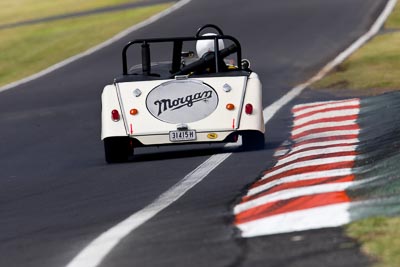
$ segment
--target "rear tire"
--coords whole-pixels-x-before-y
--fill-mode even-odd
[[[127,162],[129,158],[129,157],[133,155],[133,147],[131,143],[130,138],[126,137],[111,137],[104,139],[104,141],[105,159],[107,163],[114,163]]]
[[[258,131],[246,131],[242,133],[241,132],[242,140],[242,147],[246,150],[257,150],[264,149],[265,145],[265,137],[263,133]]]

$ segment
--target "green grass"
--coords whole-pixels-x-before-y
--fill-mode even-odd
[[[362,220],[348,225],[346,231],[349,236],[358,240],[362,245],[362,251],[376,260],[375,267],[396,267],[400,266],[400,218],[391,218],[377,217]]]
[[[385,27],[389,29],[400,29],[400,4],[397,4],[391,15],[386,22]]]
[[[97,8],[112,6],[124,3],[135,2],[131,0],[56,0],[0,0],[0,25],[12,23],[27,20],[75,12],[84,11]]]
[[[398,4],[386,23],[386,29],[395,31],[388,31],[377,36],[371,41],[355,53],[335,70],[323,79],[312,86],[314,88],[361,89],[365,91],[372,89],[399,90],[400,86],[400,32],[396,32],[400,29],[400,4]]]
[[[354,54],[351,57],[338,67],[336,71],[330,74],[313,86],[315,88],[329,88],[352,89],[368,89],[372,88],[393,89],[400,89],[400,33],[391,33],[378,36],[372,41]]]
[[[169,7],[172,4],[162,4],[154,6],[141,8],[103,14],[87,16],[79,18],[69,19],[9,29],[0,30],[0,72],[0,86],[14,81],[30,75],[87,49],[99,43],[108,39],[117,33]]]

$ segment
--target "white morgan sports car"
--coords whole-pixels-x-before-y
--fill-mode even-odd
[[[194,37],[157,38],[135,40],[128,43],[122,51],[123,75],[115,79],[113,84],[106,86],[102,93],[102,120],[101,137],[104,143],[106,162],[111,163],[128,161],[136,147],[219,142],[223,143],[236,142],[241,135],[243,149],[256,149],[264,147],[264,135],[265,127],[263,118],[262,95],[262,86],[257,74],[251,71],[247,60],[242,60],[241,47],[237,39],[228,35],[224,35],[220,28],[214,25],[209,24],[200,28]],[[141,63],[128,68],[128,59],[141,58]],[[199,34],[206,28],[216,33]],[[151,59],[154,55],[161,58],[156,61]],[[138,49],[128,49],[136,46]]]

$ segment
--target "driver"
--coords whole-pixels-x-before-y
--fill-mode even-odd
[[[205,54],[208,52],[214,52],[214,41],[213,39],[209,39],[207,40],[198,40],[196,43],[196,51],[199,58],[200,58]],[[224,41],[221,39],[219,39],[218,42],[219,50],[221,50],[225,48]],[[214,33],[206,33],[201,36],[216,36],[216,34]]]
[[[196,51],[199,58],[205,57],[206,55],[210,53],[214,53],[215,49],[214,43],[214,39],[210,39],[206,40],[198,40],[196,43]],[[220,57],[218,62],[219,66],[219,71],[227,71],[228,69],[223,59],[223,58]],[[220,51],[225,48],[224,41],[221,39],[218,40],[219,51]],[[207,70],[207,72],[211,73],[216,71],[215,68],[215,64],[213,64]],[[216,34],[214,33],[207,33],[202,35],[203,36],[216,36]]]

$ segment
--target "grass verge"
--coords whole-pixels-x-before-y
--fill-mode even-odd
[[[64,0],[60,1],[48,0],[0,0],[0,25],[9,24],[34,19],[76,12],[85,11],[98,8],[108,7],[131,2],[136,2],[133,0]]]
[[[312,86],[316,89],[356,89],[366,91],[373,89],[381,89],[385,91],[400,90],[400,11],[400,4],[397,5],[385,25],[385,30],[351,56],[334,71]]]
[[[398,3],[394,9],[391,15],[388,19],[385,25],[385,27],[392,29],[400,29],[400,4]]]
[[[370,218],[355,222],[348,225],[346,231],[349,236],[356,239],[362,243],[362,251],[376,260],[375,267],[396,267],[400,266],[400,218],[392,218],[376,217],[374,218]]]
[[[169,7],[172,4],[162,4],[153,6],[98,15],[94,15],[39,24],[9,29],[0,30],[0,68],[0,86],[22,78],[37,72],[106,40],[121,31]]]

